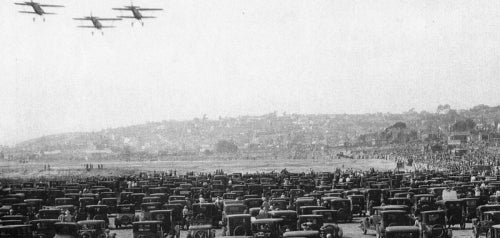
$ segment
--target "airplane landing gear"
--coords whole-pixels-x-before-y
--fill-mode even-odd
[[[94,31],[91,31],[92,37],[94,35]]]
[[[34,18],[33,16],[33,22],[37,21],[36,20],[35,16]]]
[[[132,20],[131,24],[132,28],[134,26],[134,22]]]
[[[142,21],[141,20],[141,25],[144,26],[144,22]]]
[[[45,22],[45,18],[43,18],[43,22]]]

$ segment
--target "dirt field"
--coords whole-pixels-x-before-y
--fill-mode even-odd
[[[61,161],[52,161],[48,160],[36,161],[21,164],[17,162],[5,162],[0,164],[0,173],[2,178],[46,178],[56,176],[80,176],[111,175],[130,174],[142,171],[164,171],[175,170],[180,173],[184,173],[189,171],[200,172],[213,172],[217,169],[221,169],[225,172],[229,173],[234,172],[270,172],[274,170],[278,172],[285,168],[289,171],[293,172],[324,171],[333,171],[338,168],[348,169],[365,170],[372,168],[379,170],[390,170],[394,169],[396,165],[393,161],[370,159],[363,160],[359,159],[336,159],[324,158],[312,160],[263,159],[247,160],[231,160],[220,158],[209,158],[187,157],[185,158],[167,158],[151,161],[133,161],[129,162],[123,161],[85,160]],[[94,168],[91,172],[85,171],[85,164],[94,164]],[[104,164],[104,170],[97,170],[97,164]],[[50,170],[44,170],[45,165],[50,165]]]

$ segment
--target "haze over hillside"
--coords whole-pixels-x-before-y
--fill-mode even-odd
[[[259,116],[242,116],[231,118],[219,118],[215,119],[204,117],[186,121],[169,121],[153,122],[132,126],[109,129],[93,132],[79,132],[50,135],[22,142],[8,150],[17,151],[45,152],[56,151],[82,151],[118,153],[129,152],[154,153],[196,153],[206,151],[216,151],[221,142],[228,142],[238,149],[282,149],[291,148],[301,145],[318,145],[334,147],[340,145],[370,143],[367,139],[373,137],[389,139],[394,143],[398,143],[421,139],[422,134],[448,134],[458,122],[468,120],[473,122],[474,131],[486,131],[496,133],[500,119],[500,106],[492,107],[481,105],[465,110],[456,110],[447,105],[440,105],[435,112],[416,112],[412,110],[402,113],[348,114],[325,114],[305,115],[281,113],[276,112]],[[394,129],[407,131],[397,135],[390,135]]]

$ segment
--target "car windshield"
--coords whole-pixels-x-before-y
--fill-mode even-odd
[[[73,234],[78,231],[76,226],[65,226],[59,225],[61,226],[56,226],[56,234],[63,235],[68,235]]]
[[[118,213],[125,213],[132,212],[132,207],[118,207]]]
[[[46,222],[38,222],[36,225],[36,229],[38,230],[42,230],[53,229],[54,225],[54,223]]]
[[[351,199],[353,203],[357,203],[362,202],[362,198],[360,197],[351,197]]]
[[[91,223],[87,224],[83,224],[82,227],[83,230],[89,229],[93,230],[96,229],[96,230],[101,228],[101,223]]]
[[[332,202],[332,207],[337,208],[350,207],[350,205],[348,201],[334,201],[336,202]]]
[[[327,223],[331,223],[335,222],[335,217],[332,212],[324,212],[320,214],[324,217],[323,218],[324,222]]]
[[[401,213],[389,213],[391,214],[387,214],[384,216],[384,220],[389,224],[391,223],[404,224],[408,223],[408,220],[406,215]]]
[[[262,223],[260,224],[254,224],[254,230],[261,232],[271,231],[271,225],[266,223]]]
[[[494,213],[493,215],[492,213],[490,220],[495,224],[500,224],[500,213]]]
[[[319,223],[320,223],[319,219],[313,218],[301,218],[300,222],[301,224],[303,223],[310,222],[310,223],[315,225]]]
[[[239,214],[244,212],[245,208],[244,206],[226,206],[225,208],[226,214]]]
[[[445,223],[445,217],[441,214],[429,214],[427,218],[427,223],[428,225],[443,224]]]
[[[138,225],[134,227],[134,231],[141,232],[147,232],[156,231],[156,224],[142,224]]]

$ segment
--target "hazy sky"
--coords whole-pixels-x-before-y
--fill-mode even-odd
[[[71,20],[91,14],[102,17],[121,15],[110,8],[131,4],[125,0],[43,0],[48,4],[64,4],[67,8],[45,9],[59,14],[47,16],[45,22],[32,20],[32,15],[17,13],[30,8],[14,5],[12,0],[1,0],[0,5],[0,63],[0,143],[9,143],[58,132],[86,131],[167,119],[191,119],[206,114],[210,117],[262,114],[274,111],[294,113],[337,113],[402,112],[410,109],[434,111],[439,104],[448,104],[456,108],[468,108],[477,104],[496,105],[500,103],[500,1],[375,0],[151,0],[134,1],[134,5],[145,7],[163,7],[165,11],[153,14],[158,19],[146,19],[144,28],[137,24],[131,28],[130,20],[114,23],[116,29],[106,29],[103,36],[75,26],[90,23]]]

